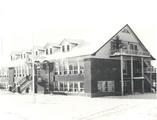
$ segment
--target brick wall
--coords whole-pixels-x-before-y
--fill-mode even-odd
[[[55,81],[84,81],[84,75],[82,74],[75,74],[73,75],[56,75],[55,77]]]
[[[106,81],[111,80],[115,81],[115,91],[117,92],[121,92],[119,91],[120,85],[120,61],[118,60],[108,59],[104,59],[88,58],[90,59],[85,59],[85,92],[88,94],[90,94],[90,96],[94,96],[98,94],[97,83],[97,81]]]

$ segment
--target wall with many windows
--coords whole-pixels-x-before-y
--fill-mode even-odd
[[[66,75],[79,74],[83,74],[84,72],[84,61],[82,59],[80,60],[77,58],[73,59],[66,59],[62,60],[64,59],[60,60],[57,60],[55,63],[55,74],[58,75]]]
[[[54,91],[69,92],[84,92],[84,82],[77,81],[79,82],[73,81],[58,81],[54,82]]]

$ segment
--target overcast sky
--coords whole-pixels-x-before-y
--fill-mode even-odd
[[[144,44],[152,54],[153,56],[157,58],[156,50],[157,30],[157,22],[156,13],[157,9],[156,5],[155,0],[119,0],[72,0],[58,0],[54,1],[50,0],[6,0],[0,0],[0,30],[1,50],[1,54],[8,55],[11,51],[20,49],[31,48],[32,46],[32,39],[34,39],[34,45],[43,45],[49,41],[60,42],[63,38],[79,39],[94,38],[96,43],[97,42],[96,38],[100,38],[104,36],[107,29],[114,29],[114,26],[120,26],[119,29],[125,25],[125,24],[129,24]],[[31,36],[33,32],[33,37]]]

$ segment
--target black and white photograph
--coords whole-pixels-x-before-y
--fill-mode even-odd
[[[0,120],[157,120],[157,55],[156,51],[157,41],[157,18],[156,13],[157,9],[155,0],[91,0],[5,0],[1,0],[0,3],[0,108]]]

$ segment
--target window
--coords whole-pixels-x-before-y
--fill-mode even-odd
[[[58,82],[54,82],[54,90],[57,91],[58,91]]]
[[[83,61],[79,61],[79,66],[80,64],[79,68],[80,66],[80,74],[83,74],[84,72],[84,62]]]
[[[114,92],[114,81],[98,81],[97,84],[98,92]]]
[[[13,57],[11,55],[11,60],[13,60]]]
[[[73,90],[73,83],[71,81],[69,84],[69,92],[72,92]]]
[[[69,74],[78,74],[78,66],[77,61],[70,61],[69,64]]]
[[[59,72],[59,62],[56,62],[55,65],[55,74],[59,74],[57,75],[61,74]]]
[[[74,71],[73,72],[74,74],[78,74],[78,67],[76,63],[74,66]]]
[[[63,83],[62,82],[58,83],[60,84],[60,91],[63,91]]]
[[[133,44],[130,44],[130,50],[133,50]]]
[[[48,55],[48,49],[46,49],[46,55]]]
[[[38,55],[38,51],[36,51],[36,55]]]
[[[23,55],[24,57],[25,59],[25,54]]]
[[[64,64],[63,69],[64,74],[67,74],[68,72],[67,68]]]
[[[50,48],[50,54],[52,54],[52,48]]]
[[[84,90],[84,83],[82,82],[80,82],[80,91],[83,92]]]
[[[64,82],[64,91],[68,91],[67,84],[67,82]]]
[[[123,72],[125,76],[127,73],[127,60],[124,60],[123,63]]]
[[[138,48],[136,44],[130,44],[130,50],[134,50],[137,51],[138,49]]]
[[[67,51],[71,50],[70,49],[70,46],[68,44],[67,46]]]
[[[74,82],[74,92],[77,92],[78,90],[78,83],[76,82]]]
[[[68,74],[79,74],[77,73],[82,74],[84,73],[84,65],[83,61],[80,61],[78,65],[78,61],[68,61],[64,60],[66,61],[60,62],[59,61],[55,63],[55,73],[56,75],[59,74],[57,75],[61,74],[65,74],[63,75]],[[79,66],[79,70],[78,68]]]
[[[66,47],[62,46],[62,52],[65,52],[65,48]]]
[[[116,50],[116,43],[117,42],[113,41],[111,43],[111,50]]]
[[[114,90],[114,82],[113,81],[109,81],[107,82],[108,86],[108,92],[113,92]]]
[[[69,74],[73,74],[73,66],[71,65],[69,65]]]
[[[134,45],[134,48],[137,52],[138,48],[137,50],[137,45]]]
[[[83,92],[84,90],[84,83],[82,82],[65,82],[67,81],[63,82],[57,82],[57,81],[53,83],[54,89],[56,91],[71,92]]]

